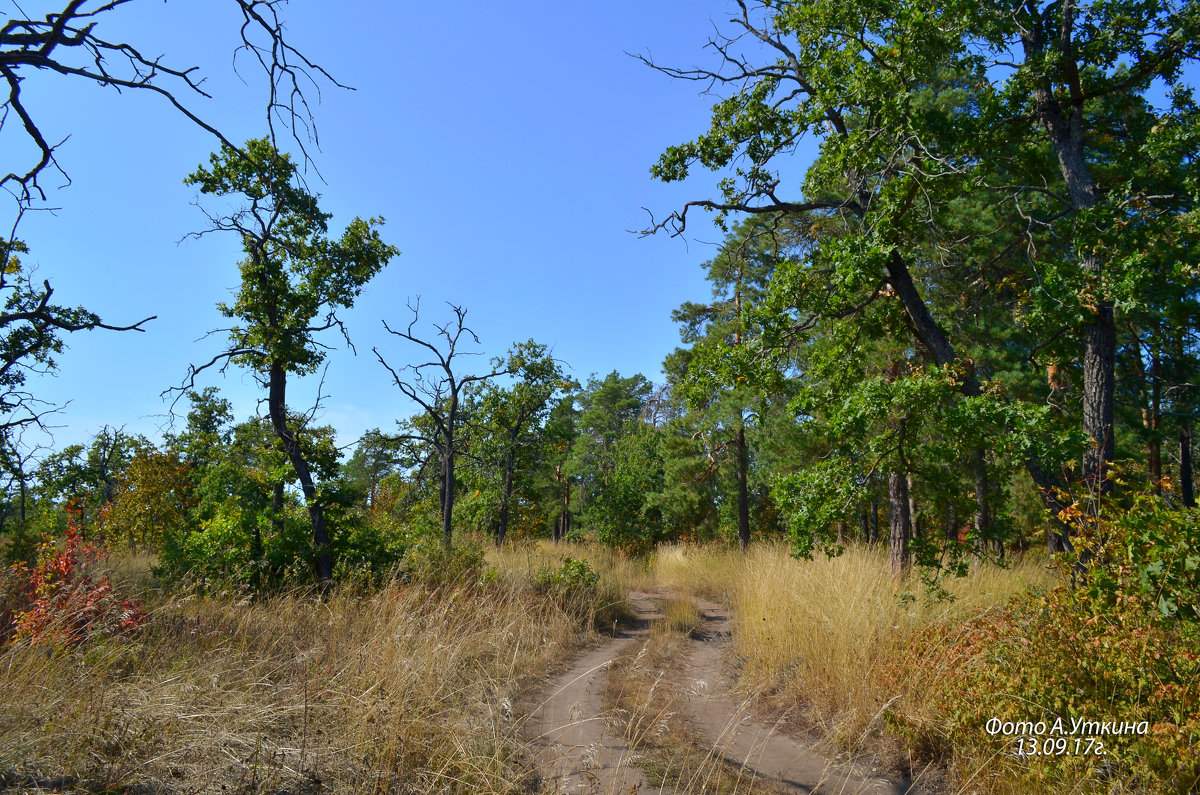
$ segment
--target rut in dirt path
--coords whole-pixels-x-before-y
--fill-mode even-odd
[[[663,616],[649,599],[630,595],[638,617],[632,628],[579,659],[565,672],[553,679],[543,691],[539,706],[531,714],[524,728],[537,750],[535,759],[543,793],[595,793],[599,795],[653,792],[640,769],[632,764],[636,759],[624,738],[623,730],[606,711],[603,704],[609,666],[633,642],[649,634],[650,621]]]
[[[722,605],[693,598],[704,620],[697,636],[691,641],[682,684],[688,696],[686,712],[690,725],[718,755],[747,773],[752,780],[761,780],[784,792],[850,795],[902,795],[910,789],[905,784],[874,776],[853,765],[837,763],[778,730],[778,725],[759,718],[752,702],[732,693],[734,679],[725,669],[722,660],[723,649],[730,642],[730,614]]]
[[[747,786],[737,789],[745,792],[754,781],[773,791],[826,795],[900,795],[908,790],[904,784],[866,775],[852,766],[836,763],[780,732],[773,724],[757,720],[750,704],[731,693],[732,680],[722,667],[722,652],[729,639],[729,614],[721,605],[694,598],[703,618],[702,630],[689,642],[686,661],[673,686],[679,697],[679,712],[685,716],[690,729],[714,755],[742,769]],[[688,771],[681,771],[681,783],[662,788],[651,786],[637,764],[636,750],[629,747],[621,727],[604,709],[604,695],[609,664],[639,640],[648,636],[651,622],[664,617],[656,602],[673,597],[671,593],[630,593],[630,599],[639,617],[632,628],[582,658],[546,686],[538,708],[530,715],[525,730],[534,743],[539,776],[544,794],[591,793],[598,795],[704,792],[705,780],[688,780]]]

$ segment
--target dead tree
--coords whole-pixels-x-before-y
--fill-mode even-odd
[[[477,335],[465,325],[466,308],[449,304],[455,319],[442,325],[434,324],[435,333],[433,342],[415,336],[414,330],[419,318],[419,297],[416,304],[408,303],[413,318],[404,330],[396,330],[383,321],[385,331],[428,350],[433,358],[418,364],[410,364],[398,369],[391,366],[375,347],[373,351],[383,367],[387,369],[398,389],[408,398],[419,405],[433,426],[430,436],[413,433],[400,434],[397,438],[426,443],[434,450],[440,461],[439,508],[442,520],[442,545],[448,549],[452,541],[452,523],[454,496],[454,475],[456,455],[462,450],[461,440],[456,436],[460,418],[460,403],[464,386],[511,372],[493,361],[494,369],[486,374],[462,376],[454,373],[454,357],[480,354],[460,350],[459,345],[465,333],[474,344],[480,344]]]

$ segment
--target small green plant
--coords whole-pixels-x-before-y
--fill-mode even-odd
[[[558,568],[544,568],[533,577],[534,588],[542,593],[551,592],[566,593],[589,590],[599,582],[599,575],[586,560],[577,559],[567,556]]]

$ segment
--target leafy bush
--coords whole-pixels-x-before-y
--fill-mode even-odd
[[[543,593],[557,593],[562,594],[591,589],[599,582],[599,575],[586,560],[577,559],[567,556],[558,568],[545,568],[534,574],[533,583],[535,589]]]
[[[17,639],[32,642],[79,642],[96,635],[111,636],[133,632],[146,621],[140,602],[117,595],[107,576],[95,576],[92,570],[105,552],[96,545],[86,542],[72,527],[61,542],[47,540],[40,546],[36,565],[14,564],[6,577],[5,592],[0,598],[0,623],[8,612],[7,624],[0,624],[0,631]]]
[[[427,536],[408,549],[404,562],[407,574],[411,578],[432,586],[453,585],[474,585],[489,579],[482,544],[476,539],[457,540],[448,550],[442,545],[439,538]]]
[[[967,774],[1018,781],[1024,790],[1193,793],[1200,784],[1200,624],[1196,612],[1200,590],[1200,530],[1195,512],[1170,511],[1145,499],[1112,520],[1092,521],[1075,512],[1067,516],[1082,527],[1077,546],[1092,558],[1087,571],[1076,570],[1076,585],[1065,584],[1045,595],[1021,597],[1004,609],[989,612],[961,627],[935,626],[914,644],[910,654],[885,675],[897,680],[915,670],[928,672],[922,686],[929,689],[924,709],[910,707],[893,718],[893,726],[929,755],[955,758]],[[1023,721],[1047,726],[1040,732],[988,732],[990,728]],[[1138,727],[1128,732],[1103,728],[1108,721],[1115,727]],[[1043,753],[1030,754],[1032,738]],[[1085,720],[1092,726],[1073,733]],[[1053,731],[1059,718],[1065,730]],[[1065,752],[1055,743],[1065,738]]]

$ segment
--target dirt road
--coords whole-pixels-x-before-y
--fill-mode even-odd
[[[753,704],[731,693],[732,680],[722,666],[722,651],[729,641],[729,614],[722,606],[702,600],[693,600],[702,615],[702,626],[689,642],[686,660],[672,685],[678,695],[679,709],[691,731],[716,755],[743,770],[746,792],[757,782],[770,791],[828,795],[901,795],[907,788],[898,783],[866,775],[860,770],[834,762],[780,732],[775,725],[756,716]],[[647,637],[652,622],[664,618],[658,604],[671,593],[634,593],[629,596],[639,618],[629,630],[577,660],[567,671],[548,682],[526,724],[526,733],[534,743],[542,793],[599,795],[704,792],[704,782],[681,777],[682,782],[663,789],[651,786],[639,766],[636,750],[629,747],[617,719],[605,711],[604,692],[610,663]]]

